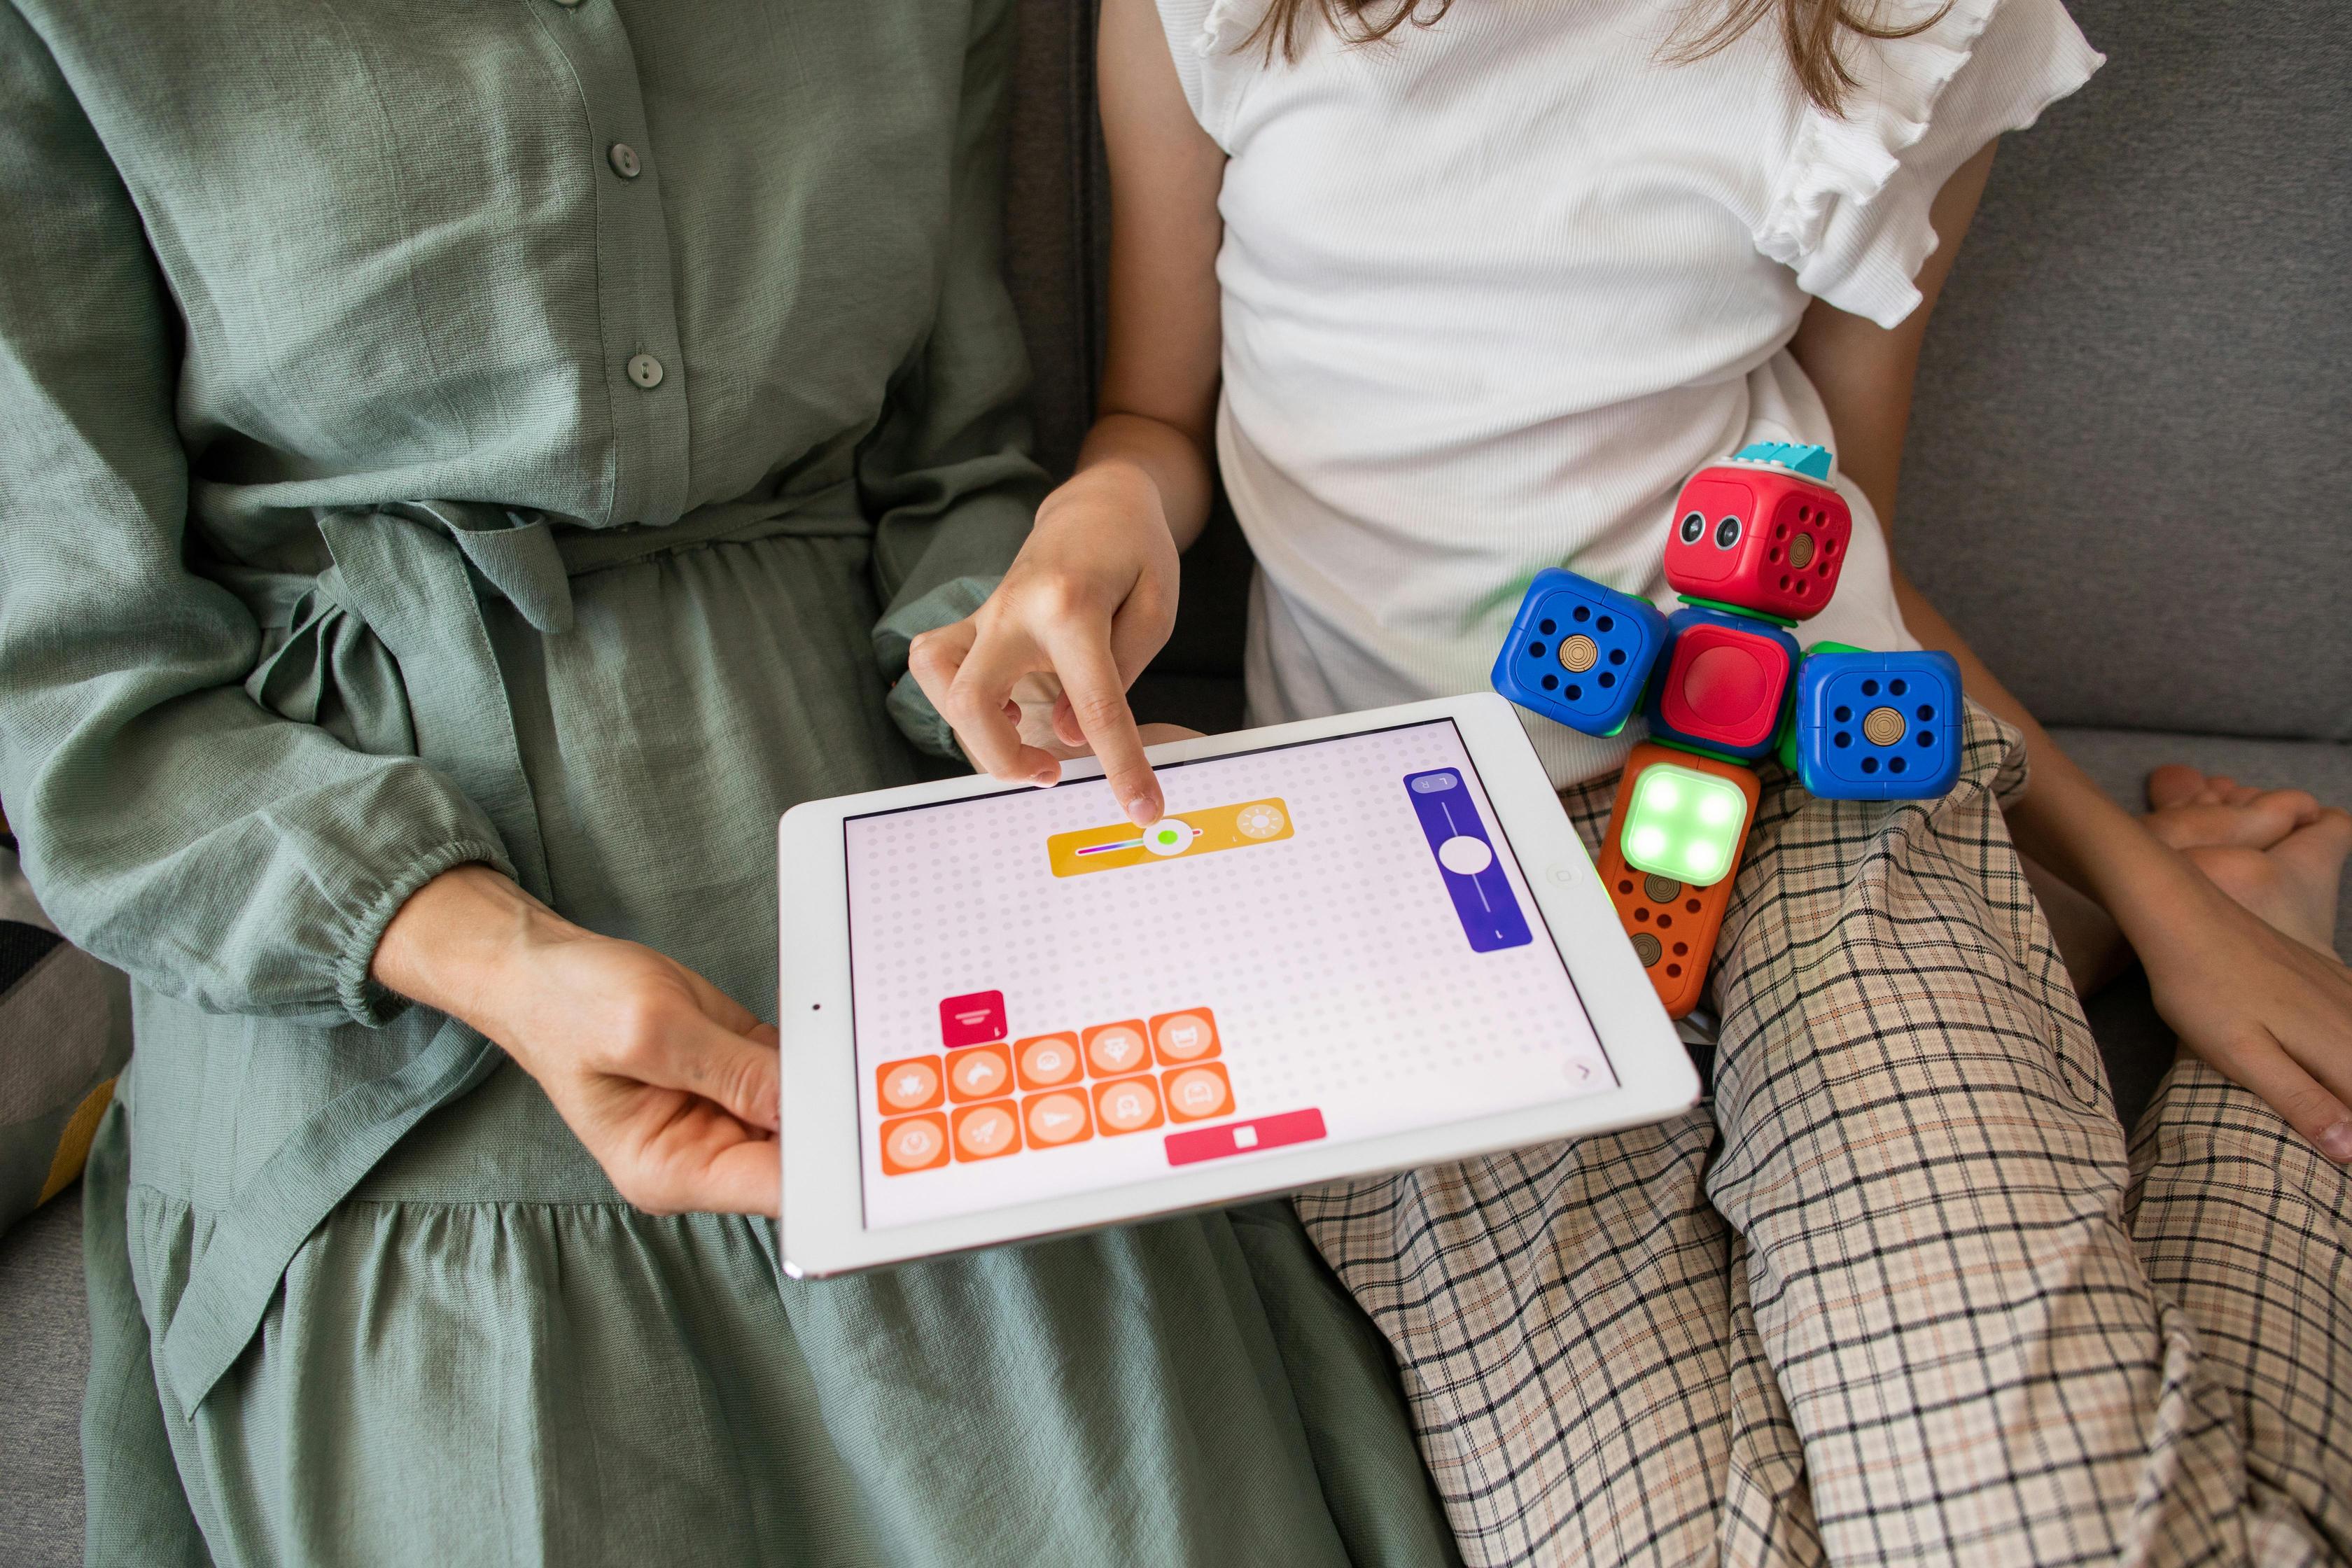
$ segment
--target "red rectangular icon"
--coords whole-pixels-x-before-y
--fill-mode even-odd
[[[943,1043],[950,1047],[997,1042],[1007,1038],[1003,999],[1002,992],[993,990],[947,997],[939,1004]]]
[[[1170,1164],[1179,1166],[1213,1159],[1319,1140],[1328,1134],[1319,1109],[1310,1109],[1222,1125],[1171,1133],[1164,1140]]]

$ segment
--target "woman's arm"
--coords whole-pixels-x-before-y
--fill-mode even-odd
[[[491,867],[476,864],[443,872],[404,900],[374,949],[370,974],[388,989],[465,1022],[504,1048],[537,1082],[625,1200],[651,1213],[714,1211],[775,1215],[780,1202],[780,1163],[773,1138],[781,1110],[777,1032],[694,972],[643,945],[597,935],[569,922]]]
[[[2022,731],[2031,764],[2030,784],[2007,813],[2019,849],[2106,910],[2144,962],[2159,1008],[2187,1045],[2210,1064],[2271,1101],[2302,1133],[2339,1162],[2352,1157],[2352,973],[2253,918],[2110,799],[2076,766],[1905,576],[1897,563],[1893,574],[1898,605],[1913,636],[1958,659],[1969,695]],[[1864,492],[1890,532],[1916,368],[1928,319],[1984,188],[1994,153],[1990,145],[1958,170],[1939,193],[1930,215],[1939,243],[1917,280],[1924,302],[1892,331],[1817,301],[1808,312],[1790,348],[1824,400],[1837,439],[1841,468]]]
[[[1217,207],[1224,155],[1192,117],[1151,0],[1105,0],[1098,36],[1101,110],[1111,176],[1110,332],[1100,408],[1072,479],[1045,500],[1029,540],[996,593],[973,616],[916,639],[908,667],[976,763],[1000,779],[1050,784],[1060,775],[1055,756],[1021,738],[1013,689],[1024,677],[1050,671],[1063,683],[1054,727],[1064,743],[1089,745],[1103,760],[1115,797],[1139,824],[1156,821],[1163,805],[1124,693],[1165,641],[1175,618],[1180,550],[1197,537],[1209,510],[1221,342],[1215,260],[1223,232]]]

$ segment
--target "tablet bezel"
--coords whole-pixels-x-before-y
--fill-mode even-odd
[[[865,1226],[859,1087],[852,1020],[845,819],[1001,793],[1013,787],[982,774],[802,804],[785,814],[779,826],[782,1208],[780,1261],[792,1277],[822,1277],[929,1257],[1124,1224],[1290,1191],[1335,1180],[1440,1163],[1662,1120],[1696,1103],[1697,1078],[1512,707],[1497,695],[1480,693],[1189,740],[1150,748],[1154,765],[1217,757],[1447,719],[1454,722],[1542,919],[1563,958],[1619,1084],[1617,1089],[1412,1131],[1334,1143],[1311,1143],[1171,1170],[1163,1177],[974,1213],[869,1230]],[[1100,764],[1089,759],[1064,763],[1063,784],[1100,777]]]

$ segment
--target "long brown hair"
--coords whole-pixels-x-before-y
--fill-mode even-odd
[[[1870,41],[1907,37],[1927,30],[1940,20],[1950,1],[1923,20],[1897,26],[1881,26],[1874,0],[1701,0],[1677,36],[1667,58],[1686,63],[1724,49],[1769,16],[1777,13],[1786,50],[1800,84],[1811,100],[1831,114],[1842,111],[1847,93],[1857,84],[1842,53],[1847,33]],[[1295,60],[1303,32],[1318,16],[1351,42],[1369,43],[1386,39],[1406,24],[1432,26],[1448,12],[1454,0],[1275,0],[1249,40]],[[1709,23],[1705,14],[1719,5],[1722,12]]]

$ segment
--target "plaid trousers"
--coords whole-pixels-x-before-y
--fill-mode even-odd
[[[1972,710],[1962,780],[1944,801],[1882,805],[1816,801],[1773,769],[1717,950],[1715,986],[1723,1019],[1712,1103],[1662,1125],[1320,1189],[1296,1199],[1310,1236],[1393,1347],[1426,1459],[1471,1568],[1501,1563],[2317,1563],[2352,1560],[2352,1185],[2256,1099],[2187,1057],[2172,1068],[2127,1152],[2093,1040],[2007,834],[2000,805],[2026,777],[2016,732]],[[1571,789],[1564,799],[1589,843],[1598,841],[1614,780]]]

